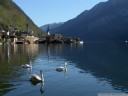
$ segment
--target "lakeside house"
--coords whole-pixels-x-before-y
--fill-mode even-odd
[[[10,25],[9,28],[7,25],[6,28],[2,28],[1,26],[0,31],[0,42],[3,43],[8,44],[9,43],[24,44],[34,44],[38,39],[38,37],[37,37],[33,35],[32,36],[33,32],[32,29],[30,33],[30,30],[28,30],[25,32],[21,31],[22,29],[21,28],[19,29],[15,28]],[[27,27],[26,29],[28,29],[28,24]],[[14,30],[9,30],[12,29]]]

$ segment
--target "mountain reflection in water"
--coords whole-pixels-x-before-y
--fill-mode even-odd
[[[76,52],[72,54],[74,55],[67,56],[70,57],[66,59],[70,59],[72,61],[79,62],[77,63],[76,63],[78,68],[82,69],[86,72],[88,72],[95,76],[97,78],[102,81],[103,80],[107,80],[113,87],[113,88],[121,90],[124,92],[128,92],[128,71],[127,73],[128,67],[128,44],[126,43],[86,43],[88,44],[84,45],[84,50],[82,50],[75,48],[71,51]],[[66,53],[66,50],[65,52],[62,53]]]

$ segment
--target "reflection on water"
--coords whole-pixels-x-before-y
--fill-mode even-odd
[[[0,79],[1,85],[0,83],[0,88],[2,92],[0,92],[0,95],[4,94],[11,90],[15,89],[15,86],[19,85],[17,84],[13,83],[9,83],[15,81],[16,78],[21,76],[22,75],[21,71],[22,69],[20,67],[21,65],[26,63],[27,62],[31,59],[38,55],[38,46],[36,45],[17,45],[13,44],[15,45],[6,45],[0,46]],[[31,71],[30,69],[29,71]]]
[[[31,82],[32,85],[35,86],[40,86],[40,93],[43,94],[45,92],[43,86],[44,88],[44,82],[39,83],[35,82]]]
[[[31,96],[43,96],[41,95],[50,96],[59,96],[61,93],[61,96],[95,96],[99,93],[106,93],[115,92],[113,93],[122,92],[128,92],[128,72],[127,74],[128,66],[128,45],[125,43],[90,43],[86,43],[88,44],[80,45],[69,44],[65,45],[61,44],[55,45],[57,44],[51,45],[38,45],[34,44],[26,45],[4,45],[0,46],[0,95],[11,96],[20,96],[24,95]],[[44,72],[44,76],[45,82],[43,83],[33,84],[29,81],[29,77],[34,73],[35,74],[39,74],[39,70],[43,70]],[[57,66],[63,66],[65,61],[66,62],[68,63],[67,70],[68,71],[58,72],[55,70]],[[23,65],[29,62],[31,59],[32,61],[32,68],[23,69],[21,65]]]
[[[122,90],[124,92],[128,92],[128,71],[127,73],[128,67],[128,45],[125,43],[93,43],[89,44],[86,44],[83,51],[79,51],[77,55],[77,52],[73,54],[73,60],[71,57],[72,55],[67,58],[72,60],[70,61],[74,61],[78,62],[76,66],[82,69],[86,72],[88,72],[95,76],[97,78],[102,81],[105,80],[106,80],[112,85],[114,89]],[[78,58],[79,57],[81,58]]]

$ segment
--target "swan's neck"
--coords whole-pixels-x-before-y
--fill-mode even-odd
[[[31,61],[29,65],[32,66]]]
[[[65,63],[64,68],[66,68],[66,64]]]
[[[41,75],[41,80],[44,81],[43,74],[42,72]]]
[[[64,70],[67,71],[67,64],[65,62],[64,66]]]

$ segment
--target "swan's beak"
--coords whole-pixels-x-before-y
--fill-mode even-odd
[[[40,70],[40,73],[43,73],[43,70]]]

